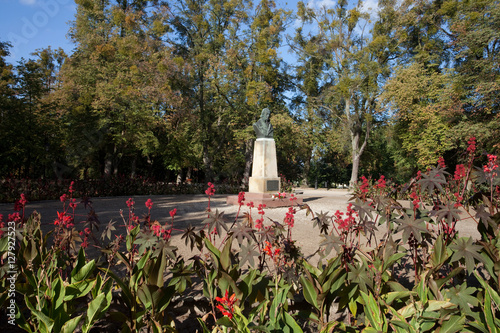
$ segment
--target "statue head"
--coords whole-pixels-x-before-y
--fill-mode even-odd
[[[268,119],[269,121],[270,111],[268,108],[264,108],[261,113],[261,114],[260,118],[267,121]]]
[[[269,119],[270,115],[270,109],[266,108],[262,110],[260,118],[257,122],[253,124],[253,127],[256,132],[257,138],[273,138],[273,128],[271,124]]]

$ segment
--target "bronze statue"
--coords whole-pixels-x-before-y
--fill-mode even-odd
[[[271,111],[267,108],[266,108],[262,110],[260,118],[257,122],[253,124],[253,127],[256,133],[257,138],[273,138],[273,128],[269,120],[270,112]]]

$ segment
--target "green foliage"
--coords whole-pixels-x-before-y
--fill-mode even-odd
[[[58,225],[52,235],[43,235],[40,228],[40,216],[36,214],[27,219],[20,215],[13,222],[21,233],[16,236],[19,246],[15,253],[20,273],[15,285],[17,293],[24,295],[17,303],[17,325],[29,332],[69,332],[77,327],[86,332],[102,321],[115,322],[125,333],[146,329],[155,332],[176,332],[175,321],[169,314],[175,307],[176,299],[197,291],[200,303],[206,304],[206,312],[198,315],[199,329],[205,332],[310,332],[314,331],[417,332],[496,331],[499,324],[499,259],[499,191],[491,186],[498,181],[491,171],[499,170],[491,154],[487,167],[475,171],[476,177],[470,178],[476,151],[470,140],[468,168],[449,176],[442,160],[438,166],[418,175],[405,190],[411,202],[392,199],[384,177],[374,182],[362,177],[362,183],[353,195],[345,212],[314,214],[308,204],[289,209],[282,222],[253,219],[251,211],[237,216],[230,226],[221,211],[209,211],[209,216],[197,227],[189,227],[182,236],[194,255],[187,259],[181,257],[170,241],[174,220],[164,225],[152,220],[151,211],[141,220],[134,214],[133,200],[129,199],[129,218],[123,222],[127,234],[101,246],[102,258],[88,260],[85,251],[92,229],[79,236],[72,224],[60,215]],[[293,237],[293,219],[296,209],[304,209],[324,237],[316,252],[318,263],[315,267],[304,258]],[[459,237],[455,224],[464,222],[464,217],[476,222],[482,238]],[[9,297],[6,279],[2,279],[0,299],[4,308]],[[0,243],[2,259],[10,250],[4,234]],[[476,196],[477,188],[489,186],[491,193]],[[379,239],[374,232],[380,228],[387,228],[387,232]],[[110,237],[111,224],[103,233],[102,241]],[[8,270],[6,260],[0,272],[3,278]],[[263,208],[258,207],[259,215],[265,215]],[[193,281],[200,281],[201,288],[195,286]],[[70,186],[70,199],[75,190]],[[477,198],[466,201],[463,197]],[[22,197],[18,204],[24,206]]]

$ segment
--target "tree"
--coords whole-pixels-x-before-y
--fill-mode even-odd
[[[78,2],[76,18],[70,30],[70,36],[76,45],[75,53],[66,61],[61,71],[63,83],[60,93],[69,135],[68,140],[72,159],[71,164],[79,169],[83,175],[103,175],[117,174],[120,166],[134,175],[138,159],[144,159],[151,166],[158,151],[159,145],[158,134],[163,133],[168,121],[168,113],[182,103],[182,96],[172,89],[177,74],[181,73],[168,50],[163,47],[161,40],[161,25],[155,23],[162,8],[155,6],[155,1],[122,1],[88,0]]]
[[[384,2],[379,15],[379,22],[375,24],[370,34],[365,33],[369,17],[362,9],[362,2],[358,2],[356,6],[349,9],[347,1],[339,1],[334,9],[323,7],[319,9],[309,8],[299,1],[298,16],[304,24],[313,24],[305,34],[304,27],[298,27],[294,41],[295,48],[299,54],[303,54],[302,62],[303,72],[308,65],[313,72],[303,77],[304,91],[307,95],[306,102],[309,108],[323,111],[330,119],[330,123],[345,124],[349,131],[352,168],[350,188],[357,182],[360,159],[367,144],[374,117],[378,116],[376,100],[380,92],[380,80],[388,74],[388,67],[395,51],[394,38],[391,34],[392,18],[394,11],[392,2]]]

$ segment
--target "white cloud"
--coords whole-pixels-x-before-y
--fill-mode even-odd
[[[361,10],[369,14],[372,20],[376,19],[376,18],[378,15],[378,0],[365,0],[362,5]]]
[[[35,5],[37,1],[38,0],[19,0],[19,2],[23,5]]]

